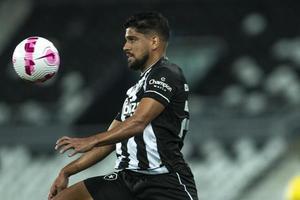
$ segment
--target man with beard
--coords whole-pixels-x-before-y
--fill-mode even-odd
[[[126,41],[123,49],[128,58],[128,65],[131,69],[141,71],[140,80],[126,92],[127,96],[121,110],[106,132],[101,133],[85,138],[78,138],[62,137],[57,141],[55,149],[59,149],[61,153],[73,148],[72,156],[78,153],[83,153],[80,157],[63,168],[54,182],[50,190],[48,199],[59,200],[132,200],[136,199],[161,200],[198,200],[196,187],[192,173],[180,152],[188,127],[189,114],[188,107],[188,86],[181,70],[178,66],[170,62],[165,56],[170,32],[167,19],[159,13],[153,12],[137,13],[129,18],[124,25],[126,30],[125,37]],[[117,158],[115,168],[115,172],[104,176],[100,176],[87,179],[67,188],[69,177],[87,168],[100,161],[115,150]]]

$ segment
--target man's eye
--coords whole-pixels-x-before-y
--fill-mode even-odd
[[[137,38],[131,38],[128,40],[133,41],[137,41]]]

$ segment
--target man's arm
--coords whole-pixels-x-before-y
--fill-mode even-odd
[[[114,127],[106,132],[95,135],[85,138],[77,138],[63,137],[57,141],[56,149],[61,149],[60,152],[63,153],[69,149],[74,149],[74,152],[68,156],[72,156],[77,153],[82,152],[81,153],[89,151],[95,146],[100,146],[111,145],[119,142],[123,140],[142,133],[146,126],[162,112],[165,108],[163,104],[152,98],[143,98],[140,102],[136,110],[132,116],[128,118],[117,126]]]
[[[90,151],[85,153],[80,157],[67,165],[61,170],[61,174],[62,173],[69,177],[70,176],[86,169],[93,165],[102,160],[107,156],[113,151],[115,150],[115,145],[111,144],[112,145],[108,145],[99,147],[95,147]],[[110,126],[109,125],[108,131],[118,126],[121,122],[116,120],[113,120],[113,121]]]
[[[59,174],[52,185],[49,193],[48,200],[52,199],[55,196],[60,192],[65,189],[68,185],[68,178],[72,175],[84,170],[84,169],[88,168],[98,162],[102,160],[108,155],[115,149],[115,145],[105,145],[107,146],[96,147],[94,148],[90,151],[83,154],[82,156],[75,160],[70,163],[63,168],[61,170]],[[114,120],[108,129],[109,130],[119,125],[121,122]]]
[[[164,106],[162,104],[155,100],[151,98],[143,98],[139,104],[135,112],[132,116],[128,118],[118,126],[106,132],[109,133],[104,135],[101,134],[95,135],[96,140],[96,144],[100,146],[104,145],[113,144],[117,143],[125,139],[129,138],[138,134],[142,133],[148,124],[154,119],[164,110]]]

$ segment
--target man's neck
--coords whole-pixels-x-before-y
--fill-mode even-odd
[[[164,55],[161,55],[157,56],[150,60],[145,64],[145,66],[141,71],[141,73],[143,73],[148,69],[152,67],[154,65],[163,57],[164,57]]]

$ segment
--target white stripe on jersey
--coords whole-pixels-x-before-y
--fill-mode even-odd
[[[130,155],[129,156],[129,164],[128,168],[132,169],[131,168],[131,166],[138,166],[137,151],[137,145],[134,140],[134,137],[132,137],[128,139],[127,146],[127,151]],[[122,148],[122,144],[121,142],[116,144],[116,153],[122,156],[118,157],[115,163],[115,168],[117,169],[120,163],[124,157],[124,155],[122,155],[122,151],[121,146]]]
[[[121,156],[117,156],[117,158],[115,162],[115,169],[117,169],[119,165],[122,160],[123,157],[124,159],[124,155],[122,155],[122,150],[121,149],[122,143],[120,142],[118,143],[116,143],[116,154]]]
[[[184,111],[189,112],[189,110],[188,101],[185,101],[185,106]]]
[[[183,136],[183,131],[188,131],[189,129],[189,120],[190,119],[186,118],[184,119],[183,119],[181,123],[181,127],[179,135],[180,138],[184,137]],[[185,101],[185,106],[184,110],[185,112],[189,112],[188,101]]]
[[[138,166],[137,151],[137,145],[134,139],[134,137],[132,137],[128,140],[127,147],[128,151],[130,155],[129,158],[130,159],[129,164],[129,169],[130,167],[131,166]]]
[[[157,140],[152,127],[151,123],[147,125],[148,126],[144,129],[143,136],[143,140],[144,140],[147,152],[147,158],[149,162],[149,169],[145,170],[139,170],[137,155],[137,145],[133,137],[128,140],[127,147],[127,151],[129,154],[129,164],[127,168],[141,173],[160,174],[169,172],[167,168],[165,166],[161,166],[162,162],[160,156],[158,152],[157,144]],[[122,154],[121,147],[121,143],[117,143],[116,150],[118,154]],[[119,156],[116,162],[115,168],[118,168],[123,156]]]
[[[189,119],[186,118],[182,120],[181,125],[181,129],[179,135],[180,138],[184,137],[183,136],[183,131],[187,130],[186,131],[189,129]]]
[[[116,143],[116,154],[121,155],[122,155],[122,152],[121,148],[122,144],[120,143]]]
[[[152,127],[151,123],[147,125],[147,126],[144,130],[143,139],[144,139],[147,152],[147,157],[149,161],[149,167],[152,168],[156,168],[160,166],[161,165],[161,161],[160,156],[158,152],[157,144],[157,140]]]

